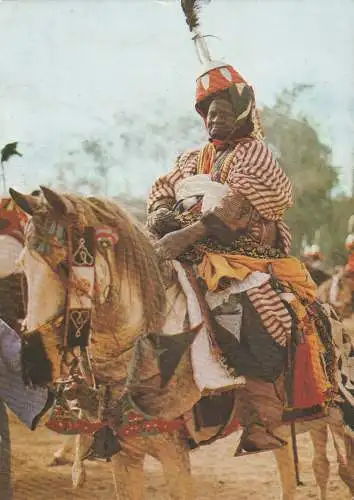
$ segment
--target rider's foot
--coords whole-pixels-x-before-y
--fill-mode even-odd
[[[258,453],[258,452],[275,450],[280,448],[287,443],[269,431],[263,426],[258,424],[255,424],[245,431],[242,437],[238,448],[236,452],[236,456],[241,454],[248,453]]]

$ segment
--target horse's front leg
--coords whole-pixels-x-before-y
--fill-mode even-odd
[[[343,482],[347,485],[354,499],[354,439],[345,433],[343,423],[339,424],[330,422],[330,428],[336,451],[338,467],[338,473]]]
[[[173,433],[166,433],[150,438],[149,453],[161,462],[170,497],[171,500],[192,500],[196,498],[191,473],[189,454],[185,441],[178,432]]]
[[[295,498],[297,485],[296,482],[295,466],[294,461],[292,446],[290,431],[288,427],[284,426],[276,430],[276,435],[287,442],[286,445],[274,451],[281,482],[282,492],[282,500],[294,500]]]
[[[328,429],[327,424],[323,422],[323,426],[319,427],[315,429],[310,429],[310,435],[313,443],[314,455],[312,465],[316,481],[317,484],[320,490],[320,496],[321,500],[327,500],[327,491],[330,468],[330,464],[327,455]]]
[[[64,441],[61,447],[53,454],[53,459],[47,464],[51,467],[65,465],[73,463],[73,457],[75,442],[75,436],[66,436]]]
[[[86,471],[84,462],[83,457],[86,455],[92,444],[93,439],[91,435],[79,434],[75,436],[75,451],[74,462],[72,468],[72,482],[75,489],[83,486],[86,480]]]
[[[118,500],[143,500],[144,479],[143,474],[143,469],[145,454],[145,439],[137,437],[123,440],[119,442],[122,448],[117,454],[112,457],[112,470],[116,496]]]

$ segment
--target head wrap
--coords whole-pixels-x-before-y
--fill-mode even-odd
[[[198,11],[200,7],[198,0],[181,0],[182,7],[185,14],[187,23],[192,34],[198,58],[202,65],[202,68],[196,79],[196,102],[195,107],[198,112],[205,120],[208,112],[208,108],[212,98],[225,91],[235,110],[239,112],[236,118],[236,122],[250,115],[250,117],[253,129],[250,135],[256,138],[260,139],[264,138],[263,130],[256,107],[254,91],[241,74],[232,66],[224,62],[218,61],[212,59],[204,37],[199,29],[199,24]]]

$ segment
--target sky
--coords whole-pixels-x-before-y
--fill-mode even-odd
[[[171,169],[174,158],[181,147],[190,148],[188,132],[175,125],[181,117],[195,117],[194,102],[195,80],[200,66],[178,0],[157,1],[153,0],[76,0],[2,0],[0,4],[0,42],[3,49],[0,54],[0,145],[18,139],[23,158],[12,157],[6,169],[7,184],[21,190],[28,190],[54,180],[56,164],[68,162],[68,152],[80,149],[83,140],[95,138],[111,143],[117,165],[110,170],[109,195],[121,191],[128,184],[132,194],[144,197],[156,176]],[[339,167],[342,188],[349,192],[354,158],[354,0],[213,0],[203,7],[201,17],[203,33],[216,36],[207,39],[213,57],[233,64],[254,87],[258,104],[272,106],[278,93],[296,83],[307,83],[315,85],[300,102],[300,108],[316,126],[322,140],[330,145],[333,151],[333,163]],[[144,141],[128,154],[120,155],[121,131],[127,134],[144,133]],[[169,153],[156,161],[150,155],[152,147],[158,148],[162,142]],[[82,154],[74,157],[83,171],[90,177],[90,165]],[[167,137],[163,131],[154,132],[154,124],[167,123],[172,127]],[[133,124],[125,118],[134,116]]]

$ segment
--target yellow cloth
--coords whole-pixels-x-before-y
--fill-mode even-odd
[[[222,278],[233,278],[242,281],[252,272],[257,271],[268,273],[270,272],[269,266],[271,266],[271,272],[274,277],[283,283],[288,283],[299,297],[312,301],[316,299],[316,286],[304,265],[296,257],[287,257],[279,259],[260,259],[234,254],[227,254],[205,253],[204,257],[198,268],[198,275],[203,278],[207,285],[209,290],[213,291],[217,290],[219,283]]]
[[[306,376],[311,376],[317,388],[321,401],[316,400],[315,404],[322,404],[325,400],[326,394],[330,386],[325,373],[321,358],[324,349],[319,337],[314,319],[308,315],[306,308],[299,299],[307,299],[310,303],[316,299],[316,286],[304,265],[296,257],[287,257],[279,259],[259,259],[235,254],[225,254],[205,253],[204,257],[198,268],[198,273],[205,281],[209,290],[216,291],[222,278],[229,278],[242,281],[250,274],[256,271],[270,273],[283,284],[296,294],[296,298],[291,302],[291,306],[297,317],[300,330],[304,335],[304,341],[308,346],[311,362],[311,366]],[[284,344],[290,333],[285,331],[285,335]]]

